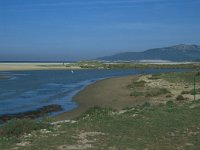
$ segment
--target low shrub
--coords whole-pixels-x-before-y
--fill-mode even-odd
[[[129,86],[128,84],[128,88],[142,87],[144,87],[146,83],[146,81],[142,80],[136,81],[134,80]]]
[[[171,100],[170,100],[166,102],[166,106],[170,107],[175,106],[175,103]]]
[[[79,117],[83,119],[90,118],[88,119],[92,120],[98,119],[110,116],[115,110],[114,110],[110,108],[102,108],[97,106],[93,106],[95,107],[90,108],[84,113]]]
[[[194,95],[194,89],[193,89],[189,91],[182,91],[181,94],[189,94]],[[197,89],[196,90],[196,94],[200,94],[200,88],[199,88]]]
[[[146,81],[142,80],[138,81],[133,82],[134,86],[139,87],[144,87],[146,83]]]
[[[191,94],[191,92],[189,91],[182,91],[181,94]]]
[[[145,102],[142,106],[143,108],[148,107],[152,106],[151,105],[149,102]]]
[[[186,99],[182,96],[182,95],[178,95],[176,98],[177,101],[182,101]]]
[[[200,76],[200,72],[199,70],[196,74],[196,76]]]
[[[161,95],[166,94],[172,93],[167,89],[165,88],[153,88],[155,89],[151,89],[151,90],[147,92],[145,96],[148,97],[152,97]]]
[[[166,95],[166,98],[171,98],[172,96],[173,95],[170,94]]]
[[[153,74],[152,76],[147,79],[154,80],[160,79],[160,74]]]
[[[35,130],[41,130],[39,129],[49,128],[50,126],[49,124],[44,122],[35,120],[27,119],[15,119],[11,120],[5,123],[0,130],[0,136],[7,137],[17,137],[26,133],[30,133]]]
[[[140,96],[144,96],[144,93],[143,92],[133,91],[130,93],[130,96],[135,96],[136,97]]]
[[[197,89],[196,90],[196,94],[200,94],[200,88],[199,88]],[[194,95],[194,90],[193,88],[190,92],[191,95]]]

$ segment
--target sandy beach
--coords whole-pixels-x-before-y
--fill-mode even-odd
[[[79,107],[71,111],[63,113],[55,118],[59,120],[69,119],[73,119],[79,116],[89,108],[95,106],[110,108],[117,109],[115,110],[120,110],[127,107],[136,106],[137,104],[141,104],[144,103],[144,100],[140,98],[136,99],[130,96],[130,91],[127,87],[128,84],[134,79],[138,77],[139,76],[135,76],[131,75],[133,76],[120,77],[110,78],[98,81],[95,83],[88,86],[73,97],[73,101],[74,100],[78,103]]]
[[[65,66],[67,63],[64,65],[61,63],[0,63],[0,71],[16,71],[33,70],[56,70],[73,69],[81,69],[81,68],[77,66],[73,66],[67,67]]]
[[[146,75],[134,75],[122,77],[118,77],[110,78],[98,81],[95,83],[88,86],[73,97],[73,100],[77,102],[79,106],[75,109],[71,111],[62,114],[56,117],[58,120],[69,119],[73,119],[80,116],[83,113],[89,108],[96,106],[106,108],[110,108],[114,109],[118,111],[128,107],[132,107],[137,105],[141,105],[147,102],[156,104],[165,103],[170,100],[177,101],[190,101],[194,99],[194,96],[190,93],[193,89],[193,84],[188,84],[187,80],[190,79],[186,72],[186,74],[181,76],[181,74],[176,75],[187,81],[181,80],[179,81],[177,76],[177,81],[169,81],[169,77],[174,75],[172,74],[164,74],[160,76]],[[196,93],[196,99],[200,99],[200,94]],[[181,100],[176,98],[181,96]],[[131,87],[131,85],[135,87]]]

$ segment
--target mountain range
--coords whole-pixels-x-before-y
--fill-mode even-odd
[[[98,60],[113,61],[131,61],[150,60],[157,60],[176,61],[200,61],[200,46],[196,45],[192,45],[180,44],[175,46],[160,48],[151,49],[141,52],[126,52],[115,54],[115,55],[98,58]]]

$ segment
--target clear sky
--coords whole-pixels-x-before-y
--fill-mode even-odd
[[[200,44],[200,0],[0,0],[0,61],[11,60],[72,60],[89,59],[113,54],[118,52],[133,51],[141,51],[151,48],[169,46],[179,44]]]

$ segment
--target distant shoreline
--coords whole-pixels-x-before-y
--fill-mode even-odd
[[[0,61],[0,63],[64,63],[62,62],[67,63],[75,63],[78,61]]]
[[[105,62],[85,61],[81,62],[0,62],[0,71],[20,71],[39,70],[71,70],[90,69],[171,69],[199,69],[200,67],[200,63],[191,63],[187,62],[177,63],[175,62],[167,64],[167,63],[150,63],[145,62],[141,63],[126,62]]]
[[[0,66],[0,71],[23,71],[27,70],[25,71],[32,70],[68,70],[83,69],[77,66],[72,66],[72,65],[68,67],[66,67],[66,64],[70,64],[71,63],[66,63],[62,62],[58,63],[47,63],[33,62],[35,63],[31,62],[32,63],[28,62],[19,62],[15,63],[11,62],[2,63],[1,61]]]

